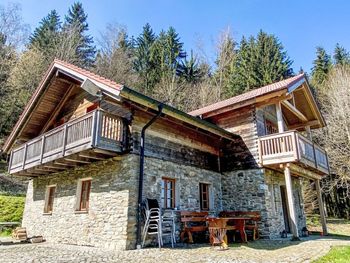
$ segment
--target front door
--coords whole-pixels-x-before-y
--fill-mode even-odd
[[[282,203],[283,215],[284,219],[285,231],[286,229],[287,233],[290,233],[290,228],[289,217],[290,219],[289,213],[287,199],[286,187],[284,186],[280,186],[281,197]]]

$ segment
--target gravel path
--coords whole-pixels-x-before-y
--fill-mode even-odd
[[[39,244],[30,244],[4,245],[0,246],[0,262],[5,263],[9,262],[13,263],[18,262],[43,262],[47,263],[52,262],[140,262],[144,263],[155,262],[257,262],[309,262],[327,253],[332,246],[341,245],[350,245],[350,241],[328,238],[316,239],[299,242],[293,242],[285,240],[274,241],[262,240],[252,242],[246,245],[235,244],[226,251],[221,251],[204,244],[199,245],[183,246],[179,245],[176,249],[166,248],[160,250],[156,248],[148,248],[140,250],[135,250],[116,252],[100,249],[100,248],[58,244],[43,243]]]

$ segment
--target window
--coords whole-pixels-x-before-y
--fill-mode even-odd
[[[161,200],[163,208],[175,208],[175,179],[163,178],[162,177],[161,196]]]
[[[209,210],[209,190],[210,186],[209,184],[201,183],[199,184],[200,192],[200,209],[203,210]]]
[[[46,191],[45,200],[44,213],[50,214],[51,212],[52,214],[53,208],[54,197],[55,193],[56,185],[49,185],[51,186],[47,186]]]
[[[77,201],[76,210],[79,211],[88,211],[89,207],[89,200],[91,185],[91,180],[90,178],[88,179],[83,179],[79,180],[78,185],[77,198],[78,196]]]

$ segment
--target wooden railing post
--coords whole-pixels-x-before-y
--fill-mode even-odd
[[[24,148],[23,160],[22,169],[24,169],[26,160],[27,150],[27,143],[25,143]]]
[[[11,169],[12,164],[13,154],[13,150],[11,150],[9,164],[8,169],[9,174]]]
[[[91,144],[93,148],[95,145],[96,131],[97,115],[98,110],[95,110],[93,114],[92,121],[91,130],[92,128],[91,133]]]
[[[317,157],[316,156],[315,145],[316,144],[312,143],[313,152],[314,158],[315,168],[318,168]]]
[[[67,128],[68,124],[66,124],[65,126],[64,124],[63,135],[63,141],[62,152],[62,156],[66,155],[65,154],[66,143],[67,135]]]
[[[102,115],[100,110],[97,110],[96,113],[96,120],[94,126],[95,126],[94,128],[95,132],[93,133],[95,133],[94,142],[94,146],[98,145],[100,133],[101,133],[101,127]]]
[[[46,134],[42,135],[42,142],[41,147],[40,160],[40,164],[42,164],[43,157],[45,145],[45,135]]]

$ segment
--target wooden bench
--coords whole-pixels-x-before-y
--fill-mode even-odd
[[[208,230],[207,222],[208,212],[196,212],[186,211],[182,211],[180,212],[181,216],[181,222],[183,225],[182,231],[180,235],[181,241],[184,242],[185,235],[187,234],[189,243],[193,243],[193,238],[192,233],[197,232],[204,232]]]
[[[245,223],[245,229],[248,230],[252,231],[252,236],[254,241],[255,240],[259,238],[258,223],[261,219],[261,215],[259,211],[223,211],[218,215],[221,217],[229,217],[242,216],[251,218],[252,219]]]

